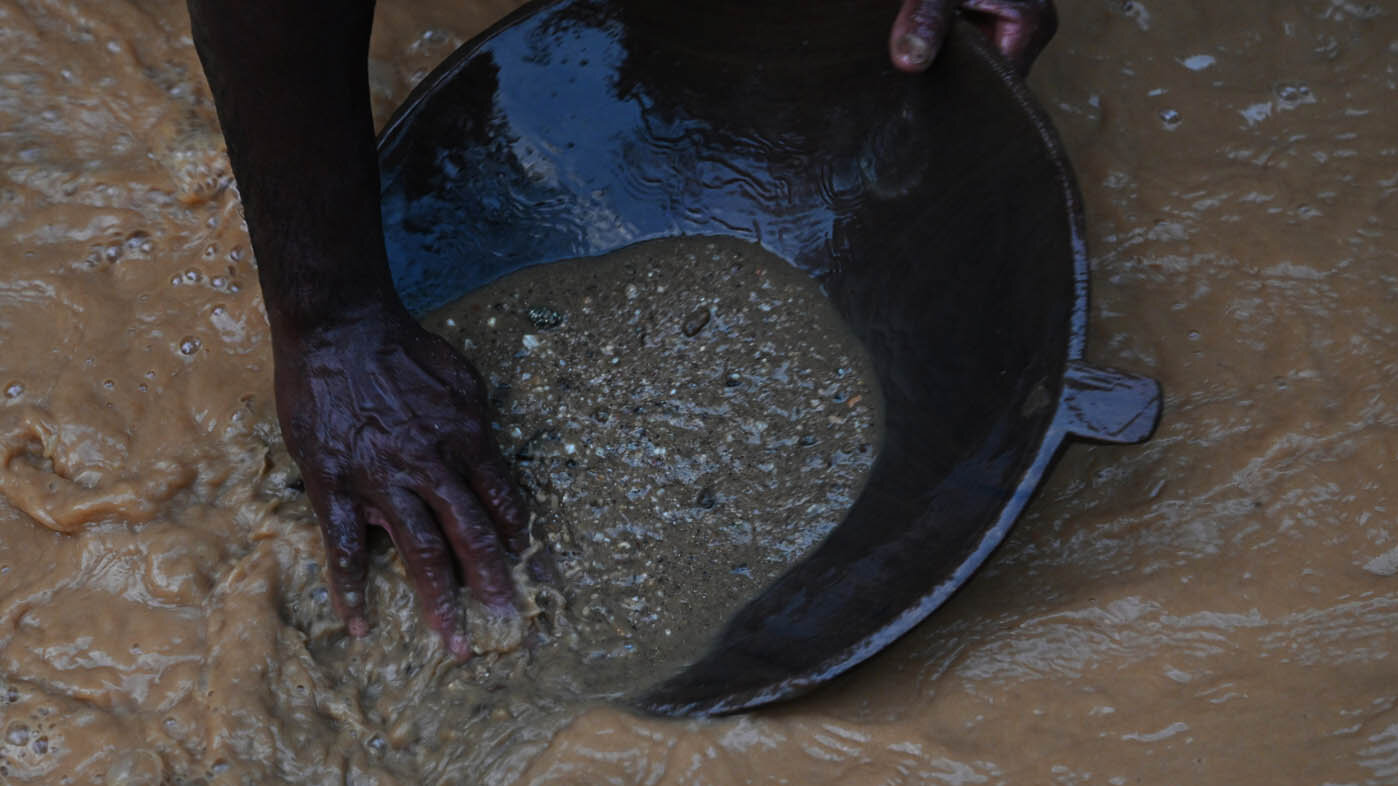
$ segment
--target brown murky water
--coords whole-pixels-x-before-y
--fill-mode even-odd
[[[319,537],[287,479],[271,412],[270,362],[253,267],[180,1],[0,0],[0,397],[0,767],[0,778],[19,783],[513,782],[538,783],[1396,783],[1398,774],[1398,525],[1389,491],[1398,449],[1398,204],[1398,11],[1379,3],[1062,0],[1062,28],[1030,80],[1058,123],[1083,181],[1094,259],[1091,359],[1159,377],[1168,395],[1162,428],[1147,447],[1072,446],[1037,501],[984,571],[938,615],[862,668],[808,700],[714,723],[650,720],[605,707],[582,712],[502,699],[489,658],[450,668],[416,620],[387,553],[375,565],[379,627],[403,630],[347,646],[337,625],[320,615]],[[382,2],[372,70],[381,119],[419,73],[514,3]],[[477,723],[448,727],[390,711],[421,696],[476,709]]]

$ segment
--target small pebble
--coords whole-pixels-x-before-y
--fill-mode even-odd
[[[708,323],[711,315],[709,309],[701,307],[693,312],[685,321],[682,326],[682,331],[686,337],[693,337],[699,333]]]
[[[533,306],[528,309],[527,316],[529,320],[537,329],[552,329],[560,326],[564,320],[562,313],[552,308],[545,306]]]
[[[715,490],[711,487],[705,487],[699,493],[696,499],[696,505],[704,509],[711,509],[716,506],[717,500]]]

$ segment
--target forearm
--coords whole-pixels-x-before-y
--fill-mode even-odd
[[[290,336],[360,308],[396,303],[385,257],[380,214],[377,160],[367,84],[367,53],[374,0],[188,0],[195,43],[211,87],[247,220],[273,333]]]

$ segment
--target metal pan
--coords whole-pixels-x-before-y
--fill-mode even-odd
[[[727,235],[755,241],[815,277],[872,355],[885,398],[886,436],[866,487],[843,521],[820,546],[739,611],[702,658],[634,699],[638,707],[664,714],[723,714],[798,694],[856,665],[923,620],[965,583],[1006,535],[1068,436],[1123,443],[1147,439],[1160,415],[1160,391],[1153,380],[1088,365],[1084,359],[1088,274],[1080,196],[1055,131],[1014,73],[970,28],[958,27],[929,73],[913,77],[892,71],[885,51],[891,8],[857,0],[715,0],[704,5],[644,0],[557,0],[530,3],[457,51],[415,90],[381,136],[382,208],[396,283],[410,308],[424,312],[525,265],[602,254],[642,240],[675,235]]]

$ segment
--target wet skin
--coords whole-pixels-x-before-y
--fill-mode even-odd
[[[1027,73],[1034,60],[1057,30],[1057,15],[1051,0],[963,0],[959,2],[919,0],[903,0],[891,30],[889,42],[891,60],[896,67],[907,72],[920,72],[928,67],[945,39],[955,16],[960,13],[977,24],[996,48],[1005,56],[1022,76]]]
[[[420,327],[401,304],[390,279],[379,209],[379,176],[366,73],[374,0],[188,0],[194,40],[212,90],[249,228],[271,330],[279,421],[324,534],[332,602],[355,637],[369,630],[365,599],[368,526],[384,527],[398,549],[429,622],[459,659],[471,654],[458,599],[459,574],[486,609],[503,617],[515,614],[510,566],[529,546],[528,514],[521,495],[490,434],[488,405],[478,373],[453,347]],[[931,63],[957,12],[971,17],[1022,74],[1057,27],[1050,0],[904,0],[891,25],[890,58],[901,71],[919,72]],[[534,561],[535,574],[547,579],[546,561]]]

